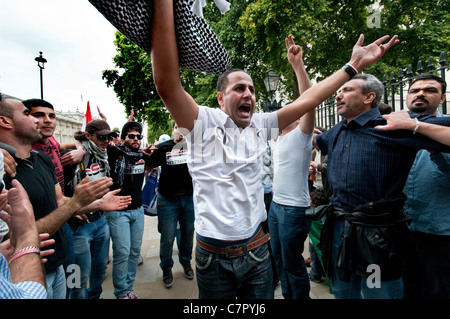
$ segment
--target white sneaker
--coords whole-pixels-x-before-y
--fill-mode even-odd
[[[124,295],[116,299],[138,299],[137,295],[131,290],[132,291],[129,291]]]

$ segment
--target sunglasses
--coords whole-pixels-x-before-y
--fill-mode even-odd
[[[113,137],[109,135],[98,135],[96,134],[97,139],[100,141],[104,141],[108,140],[109,141],[113,139]]]
[[[139,140],[142,140],[143,136],[144,135],[134,134],[127,134],[127,137],[130,139],[134,139],[135,137]]]

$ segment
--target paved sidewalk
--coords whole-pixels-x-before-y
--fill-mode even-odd
[[[173,270],[174,282],[171,288],[166,288],[162,282],[162,271],[159,266],[159,241],[160,235],[157,229],[157,217],[153,217],[145,216],[145,226],[141,254],[144,261],[138,268],[134,290],[137,295],[140,299],[198,299],[198,292],[196,279],[190,280],[185,277],[182,266],[178,263],[177,250],[176,245],[174,245],[174,265]],[[328,284],[325,281],[321,283],[311,282],[311,290],[310,294],[312,299],[335,299],[329,290]],[[113,293],[112,274],[112,262],[109,262],[106,277],[103,286],[103,291],[102,298],[107,299],[116,299]],[[275,299],[282,299],[280,283],[275,291]],[[304,254],[305,260],[309,255],[308,246],[306,241]],[[195,272],[195,260],[190,263]],[[112,249],[110,249],[110,256],[112,256]]]

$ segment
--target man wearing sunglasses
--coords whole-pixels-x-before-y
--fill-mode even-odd
[[[105,209],[93,211],[87,219],[81,220],[73,218],[69,221],[72,230],[73,236],[75,256],[75,263],[80,267],[81,273],[81,279],[80,286],[72,288],[70,295],[70,299],[99,299],[102,292],[102,285],[106,272],[109,253],[110,237],[109,227],[105,214]],[[82,160],[76,167],[71,186],[75,187],[84,177],[88,176],[90,181],[96,180],[105,177],[110,177],[107,148],[114,132],[110,128],[107,122],[103,120],[92,120],[86,126],[84,134],[85,139],[81,142],[86,151]],[[127,202],[120,206],[116,206],[107,210],[114,211],[127,207],[131,200],[128,195]]]
[[[142,189],[146,164],[148,157],[141,151],[142,127],[140,123],[132,121],[128,121],[123,127],[121,131],[121,139],[123,143],[116,146],[108,146],[108,157],[111,175],[114,182],[113,188],[121,188],[120,195],[130,195],[132,199],[132,203],[124,210],[107,212],[106,215],[110,229],[111,238],[113,243],[113,267],[112,271],[114,290],[114,295],[119,299],[138,299],[133,290],[136,272],[139,259],[144,228],[144,211],[142,205]]]

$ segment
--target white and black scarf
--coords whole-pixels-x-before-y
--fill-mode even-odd
[[[74,178],[72,182],[73,189],[86,175],[85,171],[88,164],[91,156],[95,158],[98,162],[102,163],[104,168],[105,168],[106,176],[110,176],[110,169],[108,161],[107,149],[103,150],[98,147],[95,143],[90,140],[81,142],[83,146],[86,150],[86,153],[81,163],[76,167],[75,174]]]
[[[123,144],[116,146],[121,151],[116,162],[115,166],[115,170],[118,174],[118,182],[120,187],[122,187],[124,179],[124,175],[130,175],[133,179],[132,172],[133,166],[141,159],[142,159],[144,155],[140,149],[135,150]]]

